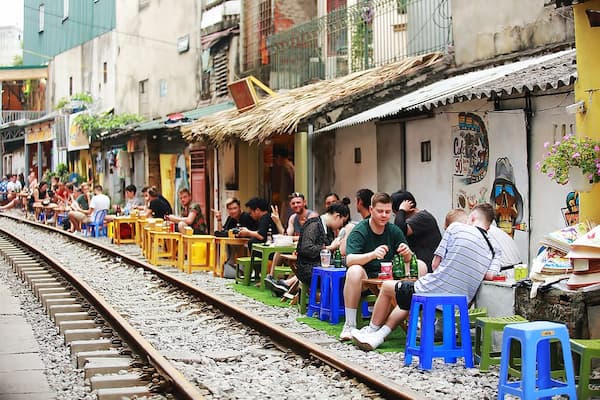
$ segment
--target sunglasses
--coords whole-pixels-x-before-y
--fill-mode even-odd
[[[288,197],[291,201],[291,199],[299,197],[300,198],[305,199],[304,195],[298,192],[292,192]]]

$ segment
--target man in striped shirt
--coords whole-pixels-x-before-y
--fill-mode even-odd
[[[353,340],[362,350],[372,350],[378,347],[398,324],[407,318],[413,293],[449,293],[466,295],[469,302],[473,299],[483,279],[491,280],[500,270],[500,249],[492,245],[487,235],[487,231],[494,218],[494,210],[490,204],[485,203],[475,206],[469,215],[467,224],[456,222],[450,225],[444,234],[435,254],[432,264],[433,272],[419,278],[416,282],[404,281],[388,281],[383,284],[374,309],[370,324],[362,329],[352,331]],[[398,305],[389,313],[391,301],[394,297]]]

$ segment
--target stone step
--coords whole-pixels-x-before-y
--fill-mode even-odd
[[[54,320],[54,315],[57,313],[68,313],[81,312],[85,309],[79,304],[68,304],[66,305],[52,305],[48,307],[48,313],[51,319]]]
[[[109,350],[112,346],[112,341],[109,339],[102,338],[104,339],[85,340],[77,341],[73,341],[70,343],[71,349],[71,354],[76,354],[80,352],[89,351]]]
[[[51,317],[50,311],[55,307],[60,306],[78,306],[80,309],[72,309],[67,311],[78,311],[81,309],[81,305],[77,303],[77,299],[73,297],[65,297],[67,298],[51,299],[46,300],[44,306]]]
[[[61,321],[61,322],[57,324],[59,329],[59,333],[63,334],[66,330],[81,329],[87,329],[99,327],[97,323],[90,317],[89,319],[65,321]]]
[[[86,328],[84,329],[73,329],[65,330],[63,336],[64,334],[65,345],[74,341],[88,340],[99,339],[104,337],[102,329],[98,328]]]
[[[133,360],[130,358],[118,358],[111,357],[107,358],[91,358],[84,366],[85,379],[88,379],[95,375],[102,374],[116,374],[122,371],[127,371],[130,367]]]
[[[44,272],[48,271],[48,270],[40,266],[34,266],[30,267],[22,268],[17,272],[15,271],[19,277],[19,278],[23,280],[24,273],[26,273],[31,272],[29,273],[36,272]]]
[[[66,289],[63,284],[64,283],[56,282],[52,282],[50,283],[45,283],[36,285],[33,289],[34,292],[37,298],[38,297],[39,299],[39,294],[38,290],[40,289],[51,288],[61,288],[61,290],[66,290]]]
[[[76,312],[60,312],[54,314],[54,323],[58,326],[64,321],[72,321],[88,319],[92,319],[88,312],[82,311]]]
[[[38,289],[38,294],[39,294],[38,298],[44,295],[44,294],[57,293],[67,293],[64,287],[60,286],[61,287],[44,288]]]
[[[142,381],[139,374],[133,373],[125,373],[127,374],[108,375],[98,376],[94,376],[90,378],[91,390],[95,390],[113,388],[141,387],[147,383]]]
[[[116,388],[106,389],[99,389],[97,392],[97,396],[98,400],[121,400],[125,398],[134,398],[134,396],[137,398],[146,396],[149,397],[154,395],[147,386],[141,386],[137,387]]]
[[[125,357],[119,353],[121,351],[115,348],[111,348],[107,350],[83,351],[77,353],[76,358],[77,368],[82,368],[89,359],[94,358],[108,358],[112,357],[116,358],[121,357]]]

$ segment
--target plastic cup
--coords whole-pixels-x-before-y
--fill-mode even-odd
[[[390,262],[382,262],[380,263],[381,267],[381,273],[379,274],[379,278],[382,279],[391,279],[392,277],[392,263]]]
[[[321,267],[326,268],[328,268],[330,266],[331,262],[331,253],[329,250],[325,249],[324,249],[320,251],[320,253]]]

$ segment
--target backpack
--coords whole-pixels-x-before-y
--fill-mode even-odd
[[[69,219],[68,218],[64,218],[62,222],[62,226],[63,230],[69,230],[71,228],[71,224]]]

